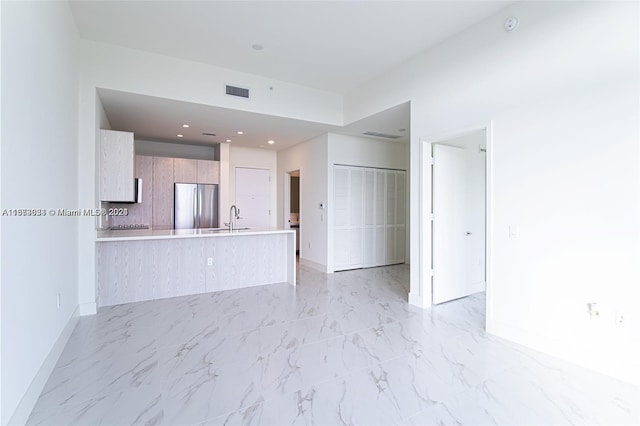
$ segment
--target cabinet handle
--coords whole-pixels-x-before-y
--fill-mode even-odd
[[[193,207],[193,228],[196,228],[197,207],[197,188],[194,188]]]

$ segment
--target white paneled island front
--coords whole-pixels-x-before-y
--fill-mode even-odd
[[[180,230],[143,230],[99,231],[96,241],[96,274],[98,306],[105,306],[240,288],[266,284],[283,283],[296,284],[295,234],[292,230],[217,230],[184,229]]]

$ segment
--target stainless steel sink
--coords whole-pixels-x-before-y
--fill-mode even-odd
[[[201,232],[204,233],[211,233],[226,232],[230,232],[229,228],[224,227],[226,228],[212,228],[202,229]],[[246,227],[240,227],[238,228],[234,228],[233,231],[242,230],[248,230],[252,228]]]

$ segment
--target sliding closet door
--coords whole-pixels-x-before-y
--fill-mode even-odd
[[[365,168],[348,166],[334,166],[334,270],[340,270],[379,266],[405,262],[405,220],[406,184],[404,171]]]

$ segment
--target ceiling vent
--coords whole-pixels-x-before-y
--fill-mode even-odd
[[[216,134],[214,133],[207,132],[203,132],[202,135],[205,136],[216,136]]]
[[[375,132],[367,131],[369,132],[364,132],[363,135],[376,137],[390,139],[398,139],[402,137],[400,136],[399,136]]]
[[[244,98],[248,99],[249,97],[249,89],[245,88],[237,87],[238,86],[225,85],[226,93],[227,95]]]

